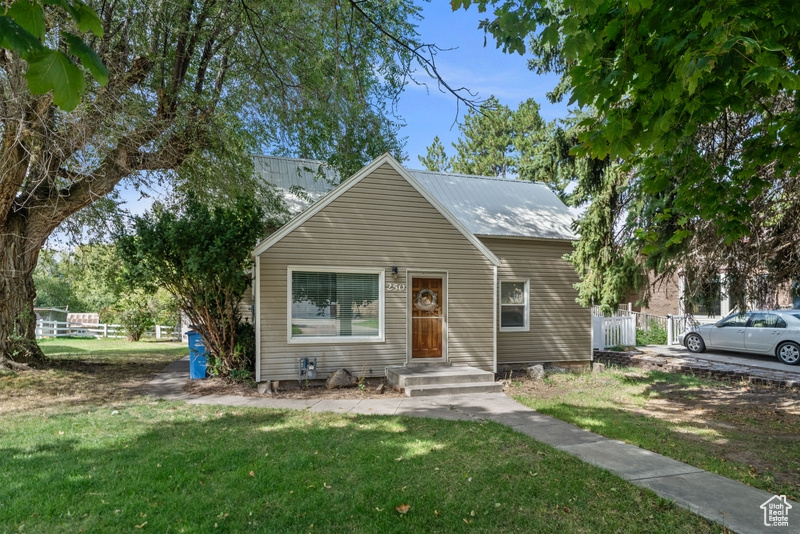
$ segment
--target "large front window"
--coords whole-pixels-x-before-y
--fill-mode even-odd
[[[373,270],[358,270],[336,271],[301,269],[289,269],[290,321],[289,341],[305,341],[309,342],[330,340],[343,341],[380,341],[383,337],[383,271]]]

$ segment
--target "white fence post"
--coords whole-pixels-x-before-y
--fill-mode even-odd
[[[156,340],[160,340],[161,338],[161,327],[160,325],[156,325],[155,328],[155,338]]]
[[[593,346],[595,346],[600,350],[605,350],[605,334],[603,326],[604,326],[604,318],[602,317],[592,316],[592,336]]]
[[[670,346],[673,344],[674,330],[673,316],[670,313],[667,317],[667,345]]]

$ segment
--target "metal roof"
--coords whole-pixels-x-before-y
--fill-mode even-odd
[[[538,182],[406,169],[408,173],[475,236],[527,237],[574,240],[576,236],[571,227],[573,218],[568,209],[545,184]],[[336,172],[317,161],[265,156],[255,156],[255,169],[267,181],[283,191],[292,215],[297,215],[337,186],[339,180]],[[308,199],[297,193],[298,186],[306,191]]]
[[[322,162],[313,160],[270,156],[254,156],[254,164],[255,172],[260,175],[265,182],[273,185],[281,191],[290,213],[293,216],[303,211],[338,185],[338,173]]]
[[[523,180],[495,178],[417,170],[407,170],[415,178],[475,235],[484,236],[530,237],[574,240],[576,236],[571,227],[573,218],[568,209],[558,197],[543,183]]]

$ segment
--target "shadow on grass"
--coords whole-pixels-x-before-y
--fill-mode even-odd
[[[612,439],[623,441],[776,494],[785,494],[796,500],[798,496],[797,489],[800,484],[800,459],[796,454],[798,440],[796,435],[761,435],[734,425],[717,424],[700,416],[687,420],[682,406],[670,407],[671,411],[680,419],[673,421],[621,409],[580,405],[569,403],[558,403],[538,409],[544,413]],[[646,392],[642,395],[653,397],[662,396],[663,392]],[[662,407],[661,416],[666,412]]]
[[[72,350],[72,352],[45,352],[48,359],[57,363],[61,361],[82,360],[118,362],[123,363],[127,361],[157,360],[171,361],[189,353],[188,348],[174,348],[161,351],[136,352],[134,353],[124,350],[116,350],[94,351],[82,349],[80,351]]]
[[[176,356],[157,354],[141,354],[134,357],[110,359],[104,355],[73,358],[53,358],[45,366],[7,376],[0,377],[0,411],[4,416],[41,409],[48,411],[57,410],[72,406],[79,407],[85,405],[90,409],[99,404],[125,402],[135,396],[147,393],[147,385],[166,365],[175,360]]]
[[[222,531],[422,532],[463,530],[541,532],[710,532],[719,530],[683,510],[666,508],[659,498],[608,473],[528,439],[500,425],[399,418],[238,409],[157,403],[131,406],[116,413],[106,409],[39,420],[18,417],[0,440],[0,529],[46,532],[119,531],[195,532]],[[394,507],[410,504],[409,513],[399,514]]]
[[[78,354],[90,352],[89,350],[83,348],[66,345],[54,345],[46,344],[48,345],[41,344],[40,346],[47,356],[51,356],[55,355]]]
[[[710,383],[708,379],[704,379],[693,375],[674,373],[670,373],[659,371],[644,371],[638,372],[634,371],[621,376],[620,381],[625,384],[632,384],[636,385],[643,384],[669,384],[677,387],[688,388],[694,388],[706,386]]]

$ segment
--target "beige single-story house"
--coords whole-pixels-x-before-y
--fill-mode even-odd
[[[586,364],[591,358],[591,311],[576,304],[576,271],[562,256],[573,249],[572,217],[564,204],[543,183],[410,170],[386,153],[319,198],[254,249],[254,318],[257,340],[256,381],[297,379],[299,359],[316,358],[318,379],[344,367],[361,376],[384,376],[386,368],[423,363],[463,364],[495,372],[537,363]],[[287,190],[289,184],[320,163],[258,156],[257,165],[265,179]]]

